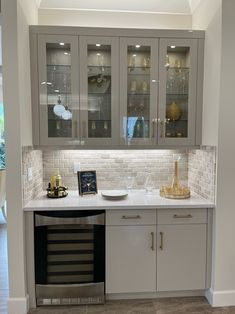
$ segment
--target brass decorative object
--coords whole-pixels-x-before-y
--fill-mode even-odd
[[[50,198],[62,198],[67,196],[68,194],[67,190],[68,188],[64,186],[62,186],[62,179],[60,174],[59,173],[59,169],[57,173],[57,174],[52,175],[50,179],[50,181],[48,185],[47,192],[47,197]]]
[[[190,189],[187,187],[180,185],[179,180],[178,161],[175,161],[174,174],[172,182],[172,184],[168,186],[162,186],[160,190],[160,195],[163,197],[173,199],[185,199],[190,197]]]
[[[167,106],[166,111],[166,118],[172,120],[172,121],[176,121],[179,120],[182,114],[182,112],[179,105],[175,102],[173,101],[172,103]]]

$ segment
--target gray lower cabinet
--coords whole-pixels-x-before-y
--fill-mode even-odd
[[[196,210],[179,209],[175,210],[162,210],[158,211],[157,242],[157,291],[176,291],[206,289],[207,255],[207,231],[208,227],[207,222],[207,210]]]
[[[211,228],[207,209],[176,209],[146,210],[148,209],[137,210],[107,211],[106,216],[106,294],[125,293],[161,292],[203,290],[208,288],[210,265],[210,232]]]
[[[117,293],[129,293],[152,292],[156,291],[156,214],[156,210],[111,210],[106,212],[106,293],[110,294]]]

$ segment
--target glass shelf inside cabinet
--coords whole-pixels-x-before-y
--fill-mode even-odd
[[[71,49],[70,44],[64,43],[47,43],[46,46],[47,78],[47,82],[41,82],[41,84],[46,86],[47,90],[47,106],[48,128],[48,137],[72,137],[72,116],[73,114],[71,106],[72,93],[71,92]]]
[[[127,136],[129,140],[137,138],[149,138],[150,105],[150,78],[151,66],[150,62],[151,54],[151,46],[144,46],[137,44],[136,45],[128,46],[127,61]]]
[[[188,135],[188,123],[189,89],[190,60],[190,47],[174,46],[173,45],[167,47],[166,61],[165,65],[166,73],[166,103],[165,118],[166,124],[165,133],[165,137],[178,138],[186,138]]]
[[[111,45],[103,45],[99,43],[95,44],[88,44],[87,59],[88,67],[87,65],[88,85],[88,138],[110,138],[111,136],[111,70]]]

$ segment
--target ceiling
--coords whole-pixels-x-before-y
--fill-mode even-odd
[[[184,14],[192,14],[196,7],[203,0],[120,0],[116,1],[112,0],[35,0],[39,8],[62,9],[73,9],[84,10],[115,11],[138,12],[161,13]]]

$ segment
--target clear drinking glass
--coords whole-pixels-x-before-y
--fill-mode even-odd
[[[131,192],[133,185],[134,181],[134,177],[130,176],[129,175],[126,179],[126,188],[128,192]]]

